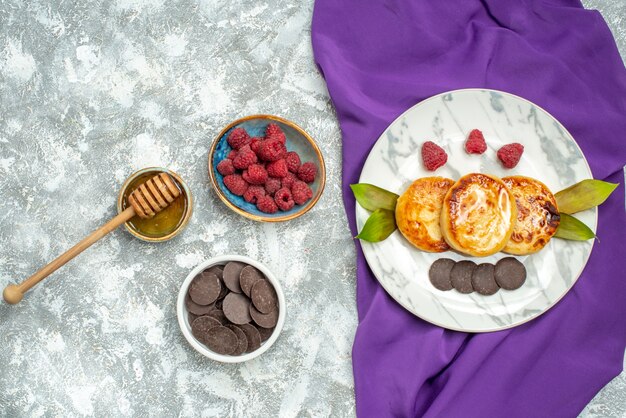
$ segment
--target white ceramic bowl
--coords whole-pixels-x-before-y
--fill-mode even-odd
[[[229,363],[236,363],[248,361],[260,355],[269,349],[277,339],[281,332],[284,324],[286,313],[286,307],[284,295],[280,284],[271,271],[262,264],[248,257],[239,255],[226,255],[209,259],[196,266],[187,276],[181,286],[177,300],[177,313],[180,329],[190,345],[200,353],[209,358],[220,362]],[[277,323],[271,336],[255,351],[237,356],[224,355],[213,352],[203,344],[196,340],[191,331],[191,327],[188,321],[188,314],[185,305],[185,298],[187,294],[188,288],[193,278],[201,272],[214,265],[224,265],[230,261],[237,261],[251,265],[263,273],[272,284],[278,297],[279,307],[279,314]]]

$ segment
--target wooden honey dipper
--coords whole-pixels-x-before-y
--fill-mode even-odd
[[[22,300],[24,293],[100,239],[136,215],[145,219],[150,218],[167,207],[181,194],[180,190],[168,174],[161,173],[156,175],[137,187],[128,197],[129,207],[92,233],[66,252],[18,285],[10,284],[4,289],[3,296],[4,300],[10,304],[16,304]]]

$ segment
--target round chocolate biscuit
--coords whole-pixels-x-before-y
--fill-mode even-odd
[[[212,328],[217,327],[223,325],[213,318],[206,316],[201,316],[194,320],[191,326],[192,334],[195,338],[201,342],[203,342],[207,334]]]
[[[264,275],[253,266],[248,265],[241,270],[240,277],[240,286],[243,292],[246,296],[250,297],[250,291],[253,285],[259,280],[265,280]]]
[[[220,309],[215,308],[206,314],[206,315],[215,319],[221,323],[223,325],[230,323],[224,314],[224,312]]]
[[[265,328],[274,328],[278,320],[279,309],[277,306],[274,310],[267,314],[264,314],[259,311],[250,303],[250,316],[258,326]]]
[[[278,300],[276,292],[273,286],[266,280],[260,280],[254,284],[251,290],[251,300],[257,310],[264,314],[268,314],[278,306]]]
[[[203,343],[211,350],[219,354],[231,355],[239,348],[239,340],[236,334],[230,329],[224,326],[218,326],[210,329],[206,334]]]
[[[244,294],[230,293],[224,298],[223,307],[224,314],[228,320],[234,324],[242,324],[249,323],[252,319],[249,311],[250,301]]]
[[[527,273],[524,265],[514,257],[507,257],[500,260],[496,263],[494,273],[496,282],[502,289],[511,290],[517,289],[523,285],[526,279]]]
[[[436,288],[443,291],[447,291],[452,289],[453,287],[451,282],[450,273],[455,264],[454,260],[446,258],[442,258],[435,261],[431,266],[429,270],[429,278],[432,285]]]
[[[236,356],[240,355],[246,352],[248,346],[248,342],[245,334],[241,328],[233,324],[229,324],[225,326],[230,329],[237,335],[238,341],[238,348],[230,355]]]
[[[223,279],[223,273],[224,267],[220,265],[214,265],[203,271],[213,273],[221,280]]]
[[[275,328],[269,328],[257,327],[257,329],[259,333],[261,338],[261,342],[263,342],[267,340],[273,333]]]
[[[477,265],[473,262],[468,260],[463,260],[456,263],[452,268],[450,273],[450,277],[451,283],[454,288],[461,293],[467,294],[473,292],[472,281],[472,274]]]
[[[206,314],[214,308],[212,305],[200,305],[194,302],[191,299],[189,295],[187,295],[185,299],[185,304],[188,311],[195,315],[201,316]]]
[[[250,324],[243,324],[238,327],[245,333],[248,343],[247,352],[252,352],[259,348],[261,343],[261,336],[257,328]]]
[[[214,273],[208,272],[203,272],[194,278],[190,284],[189,295],[192,301],[200,305],[209,305],[216,301],[221,291],[221,284],[219,278]]]
[[[471,281],[473,289],[480,294],[485,295],[493,295],[500,289],[495,279],[494,272],[494,265],[490,263],[482,263],[477,266],[474,270]]]
[[[225,265],[223,273],[223,279],[225,283],[229,290],[236,293],[242,293],[239,281],[241,270],[247,265],[240,262],[235,261],[231,261]]]

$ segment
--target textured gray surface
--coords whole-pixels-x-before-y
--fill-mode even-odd
[[[183,235],[166,244],[145,244],[120,229],[38,287],[17,308],[0,304],[0,416],[152,415],[349,416],[354,414],[350,351],[356,320],[354,300],[354,253],[340,198],[340,134],[323,82],[313,64],[309,36],[312,2],[246,1],[105,0],[89,2],[0,1],[0,287],[24,278],[112,216],[119,186],[130,172],[148,165],[165,165],[182,174],[196,195],[195,215]],[[300,124],[320,142],[328,167],[328,187],[315,209],[302,218],[282,225],[263,225],[244,220],[228,211],[209,189],[206,174],[206,150],[220,127],[240,116],[259,112],[279,114]],[[288,321],[276,345],[259,359],[243,365],[219,365],[197,355],[184,341],[176,323],[174,303],[178,287],[189,270],[205,257],[235,252],[258,258],[281,277],[288,303]],[[602,390],[586,411],[585,416],[621,416],[626,410],[624,374]],[[622,2],[587,1],[589,7],[600,7],[626,56],[626,5]]]

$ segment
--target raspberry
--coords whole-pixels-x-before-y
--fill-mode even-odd
[[[287,211],[291,209],[295,203],[291,191],[287,188],[280,188],[275,194],[274,199],[279,209],[283,211]]]
[[[259,155],[260,159],[269,162],[278,160],[284,157],[286,153],[286,149],[284,144],[277,139],[273,138],[270,138],[263,141],[259,148]]]
[[[288,169],[290,171],[294,173],[297,173],[299,168],[301,164],[301,161],[299,155],[295,152],[291,151],[286,154],[285,159],[287,163]]]
[[[276,212],[277,212],[278,208],[274,200],[274,199],[269,196],[266,196],[259,198],[256,205],[258,209],[262,212],[272,214]]]
[[[484,137],[481,131],[477,129],[471,131],[465,144],[465,149],[467,153],[472,154],[481,154],[486,151],[487,147]]]
[[[300,166],[297,173],[297,177],[301,180],[307,183],[312,183],[315,179],[317,172],[317,167],[311,162],[306,162]]]
[[[291,188],[292,195],[295,203],[299,205],[303,204],[307,201],[313,197],[313,193],[309,186],[305,182],[296,180]]]
[[[288,167],[286,161],[283,159],[281,159],[276,161],[272,162],[267,165],[267,173],[272,177],[282,178],[286,176],[288,172]]]
[[[509,169],[515,167],[518,163],[523,153],[524,149],[523,145],[516,143],[512,143],[503,146],[498,150],[497,155],[504,167],[509,168]]]
[[[242,196],[247,190],[249,185],[242,177],[242,176],[238,174],[226,175],[223,180],[226,187],[234,194],[238,196]]]
[[[233,162],[234,167],[238,169],[247,169],[250,165],[255,164],[258,160],[257,155],[252,151],[248,145],[241,147],[238,153]]]
[[[234,174],[235,172],[235,168],[234,168],[232,160],[228,159],[223,159],[225,160],[220,161],[217,166],[217,171],[224,176]]]
[[[294,182],[298,180],[296,177],[293,173],[289,172],[282,180],[281,185],[282,187],[291,188],[294,183]]]
[[[274,195],[277,190],[281,188],[281,180],[277,178],[273,178],[272,177],[268,178],[265,184],[265,189],[268,195]]]
[[[255,137],[254,136],[251,140],[250,146],[253,152],[254,152],[258,155],[260,149],[261,143],[262,145],[263,138]]]
[[[250,137],[246,130],[242,128],[237,128],[232,130],[228,136],[227,141],[228,143],[233,149],[238,150],[244,146],[250,144]]]
[[[254,204],[256,204],[260,198],[266,196],[266,192],[264,187],[256,185],[250,185],[246,191],[243,196],[245,201]]]
[[[286,144],[286,138],[284,133],[281,129],[277,124],[269,124],[266,128],[266,132],[265,134],[266,138],[274,138],[279,140],[282,144]]]
[[[268,173],[262,165],[258,164],[253,164],[248,167],[246,171],[243,172],[242,176],[244,180],[253,185],[263,185],[268,178]]]
[[[424,164],[427,170],[433,171],[442,166],[447,162],[447,155],[443,149],[432,141],[427,141],[422,145],[422,149],[421,151]]]
[[[237,157],[238,153],[236,150],[232,150],[227,156],[226,158],[232,160],[233,160]]]

